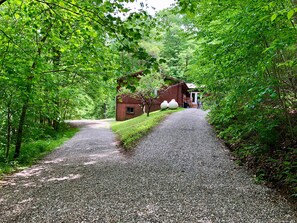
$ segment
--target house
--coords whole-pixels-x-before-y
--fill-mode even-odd
[[[192,103],[197,103],[197,92],[191,92],[190,94],[190,89],[187,84],[183,81],[178,80],[167,76],[164,80],[167,85],[166,89],[156,92],[160,96],[152,103],[151,111],[155,111],[160,109],[160,104],[165,100],[169,102],[173,99],[178,103],[179,107],[196,107],[198,106]],[[116,121],[122,121],[130,119],[139,116],[143,114],[143,109],[141,106],[141,101],[137,99],[131,97],[127,95],[120,95],[122,96],[117,96],[116,101]],[[133,83],[137,83],[139,76],[143,75],[143,71],[138,72],[118,79],[117,84],[118,84],[117,88],[118,92],[120,88],[128,84],[133,86]],[[195,97],[194,99],[191,97]]]

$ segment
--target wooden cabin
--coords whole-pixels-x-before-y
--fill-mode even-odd
[[[179,107],[186,107],[191,104],[191,96],[187,84],[183,81],[175,79],[176,78],[167,77],[163,80],[169,85],[163,90],[156,93],[160,95],[153,103],[151,108],[151,112],[155,111],[160,109],[160,104],[165,100],[169,102],[173,99],[178,103]],[[141,101],[137,99],[131,97],[127,95],[120,95],[122,96],[117,96],[116,101],[116,120],[119,121],[127,120],[141,115],[144,113],[143,109],[141,106]],[[128,83],[135,83],[139,80],[139,76],[143,75],[143,71],[138,72],[118,79],[117,84],[118,84],[117,89],[118,90],[123,86]]]

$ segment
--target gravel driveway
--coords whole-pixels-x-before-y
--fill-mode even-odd
[[[0,189],[0,222],[87,222],[177,222],[210,223],[214,222],[239,223],[274,223],[297,222],[296,211],[285,199],[275,194],[269,189],[263,186],[255,184],[242,168],[237,166],[231,161],[227,151],[216,138],[210,127],[205,120],[206,113],[197,109],[188,109],[172,115],[141,142],[133,154],[123,154],[116,148],[114,136],[108,127],[110,123],[99,121],[75,122],[83,128],[76,136],[35,166],[12,176],[4,180]]]

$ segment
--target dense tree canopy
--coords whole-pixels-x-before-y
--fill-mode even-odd
[[[129,12],[124,3],[134,0],[103,1],[55,0],[0,0],[0,160],[15,147],[14,158],[18,157],[21,151],[21,145],[31,140],[50,137],[59,130],[60,124],[65,119],[86,117],[91,118],[113,117],[114,113],[114,104],[116,79],[120,76],[141,70],[150,69],[195,83],[199,86],[204,85],[209,96],[206,102],[211,111],[210,120],[220,135],[240,159],[257,168],[257,179],[265,177],[276,183],[288,186],[293,193],[297,193],[296,165],[297,113],[297,77],[296,38],[297,6],[295,0],[265,0],[261,1],[247,0],[222,1],[216,0],[179,0],[177,6],[173,9],[162,11],[153,18],[144,12],[132,13],[124,19],[118,15]]]
[[[297,115],[297,99],[296,94],[297,78],[296,74],[297,68],[296,53],[297,49],[296,16],[296,3],[292,1],[261,1],[245,0],[227,1],[207,0],[186,2],[181,0],[179,5],[181,10],[192,23],[194,28],[190,34],[195,40],[195,53],[190,63],[187,75],[197,83],[205,84],[210,95],[209,100],[211,107],[211,121],[217,129],[220,135],[241,158],[258,167],[258,174],[260,178],[264,176],[280,184],[290,184],[292,189],[297,191],[296,176],[297,168],[296,163]]]
[[[13,144],[16,149],[13,157],[18,158],[23,139],[28,140],[46,136],[49,129],[58,130],[60,122],[67,118],[80,117],[84,115],[98,118],[112,115],[113,99],[115,95],[115,79],[122,73],[127,72],[125,60],[126,54],[135,55],[141,50],[137,43],[146,32],[146,28],[151,22],[145,12],[133,13],[124,21],[119,17],[119,13],[124,13],[128,11],[124,6],[123,1],[114,2],[106,1],[79,1],[15,0],[13,1],[2,2],[0,9],[0,53],[1,57],[0,82],[0,138],[1,145],[8,151]]]

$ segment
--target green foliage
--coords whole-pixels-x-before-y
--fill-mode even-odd
[[[181,110],[181,108],[180,108],[176,110],[169,110],[152,112],[150,116],[148,117],[145,115],[140,116],[132,119],[120,122],[116,122],[112,123],[112,129],[118,136],[121,143],[126,150],[130,150],[133,149],[139,140],[146,135],[166,117],[170,114]]]
[[[158,97],[155,91],[159,91],[164,85],[164,80],[162,76],[159,73],[153,72],[152,73],[146,74],[140,77],[140,79],[138,85],[135,90],[135,93],[142,96],[143,98],[143,100],[145,100]]]
[[[0,136],[0,151],[4,153],[15,150],[15,158],[21,155],[21,143],[44,138],[44,129],[51,129],[56,133],[65,119],[78,118],[104,118],[114,115],[114,100],[116,93],[116,78],[126,72],[131,70],[127,63],[123,63],[126,55],[140,58],[146,61],[145,66],[153,66],[153,61],[149,59],[138,43],[142,36],[147,34],[152,21],[145,12],[133,13],[123,21],[117,14],[130,11],[124,7],[124,2],[130,1],[97,1],[93,2],[72,0],[71,2],[59,0],[55,1],[38,1],[28,0],[22,1],[12,0],[0,5]]]
[[[140,100],[141,106],[146,109],[145,110],[147,114],[147,116],[149,116],[151,107],[153,103],[159,96],[158,91],[160,91],[165,85],[164,79],[161,74],[158,73],[153,71],[149,71],[149,73],[141,75],[142,76],[136,77],[133,76],[129,78],[133,78],[134,82],[130,81],[126,79],[127,85],[122,87],[119,92],[118,91],[119,96],[124,95],[129,95],[129,96],[134,98]]]
[[[245,162],[258,170],[257,179],[278,182],[291,190],[296,196],[296,175],[297,103],[297,57],[296,13],[297,9],[296,1],[282,0],[271,1],[237,0],[231,1],[203,0],[197,1],[179,0],[177,9],[162,11],[153,19],[144,12],[132,13],[125,20],[116,15],[130,11],[123,5],[130,0],[114,1],[53,1],[13,0],[0,3],[0,162],[3,170],[8,171],[16,164],[11,155],[25,163],[37,154],[44,154],[47,150],[46,141],[50,140],[62,127],[63,120],[73,118],[106,118],[114,115],[117,78],[125,74],[141,70],[154,70],[205,86],[206,103],[211,107],[210,120],[222,138],[228,143],[241,162]],[[127,80],[130,90],[144,96],[143,104],[148,106],[154,98],[152,92],[162,84],[157,77],[144,77],[138,87],[133,85],[133,80]],[[124,137],[124,144],[130,146],[149,129],[150,124],[146,124],[134,135]],[[25,145],[22,153],[21,144]]]
[[[287,190],[290,192],[293,197],[297,195],[297,178],[296,174],[297,168],[297,150],[293,148],[289,148],[284,151],[275,151],[269,154],[262,154],[257,157],[258,166],[258,170],[255,176],[256,181],[263,182],[267,181],[267,179],[275,185],[282,187],[285,185],[287,186]]]
[[[297,51],[296,42],[297,42],[295,10],[296,6],[293,1],[255,1],[251,0],[243,1],[215,1],[203,0],[198,2],[180,1],[180,9],[194,27],[190,35],[195,41],[195,51],[186,74],[191,79],[206,86],[206,92],[210,95],[207,99],[211,105],[210,121],[215,127],[220,137],[224,139],[238,157],[252,167],[258,170],[258,179],[264,179],[276,183],[278,179],[281,185],[290,189],[292,193],[296,193],[296,178],[291,170],[296,171],[294,161],[287,158],[296,150],[297,128],[296,113],[297,109],[296,82],[297,61],[295,56]],[[278,160],[273,164],[269,161],[272,159]]]
[[[45,139],[35,141],[27,142],[23,144],[23,151],[18,159],[12,161],[13,152],[10,153],[8,158],[5,158],[4,150],[0,150],[0,174],[8,174],[15,171],[32,165],[49,153],[61,145],[67,140],[73,136],[79,129],[66,127],[61,130],[57,133],[53,133],[55,134],[51,136],[48,135]]]
[[[176,78],[183,79],[188,79],[185,73],[188,68],[188,65],[193,53],[194,41],[189,38],[187,33],[188,29],[191,29],[190,25],[183,15],[174,13],[174,10],[163,10],[157,14],[155,19],[157,26],[153,29],[148,37],[144,37],[141,42],[141,46],[147,50],[148,54],[157,59],[160,65],[159,66],[160,70],[165,74]]]

